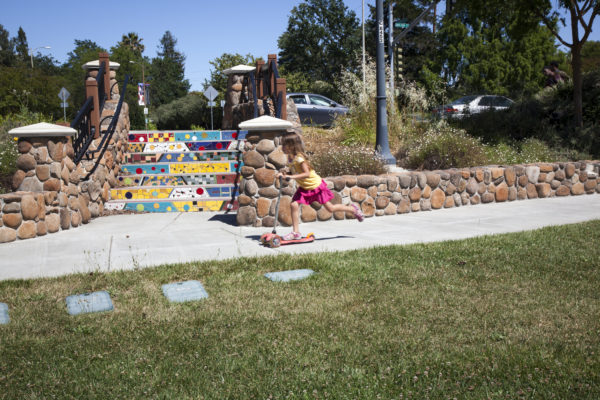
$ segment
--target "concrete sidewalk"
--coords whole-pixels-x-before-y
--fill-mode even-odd
[[[261,246],[258,241],[261,234],[273,229],[235,226],[235,215],[225,215],[221,213],[180,213],[121,215],[99,218],[79,228],[28,240],[0,244],[0,280],[57,276],[80,272],[120,270],[156,266],[164,264],[204,260],[217,260],[239,257],[346,250],[384,245],[453,240],[484,235],[529,230],[546,226],[576,223],[600,218],[600,194],[486,204],[384,217],[367,218],[362,224],[352,220],[309,223],[300,225],[304,234],[314,232],[317,239],[314,243],[288,246],[272,249]],[[278,228],[278,233],[288,233],[290,228]]]

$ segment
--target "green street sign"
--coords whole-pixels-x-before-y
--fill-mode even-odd
[[[410,24],[409,23],[397,21],[398,22],[394,22],[394,28],[398,28],[398,29],[402,28],[403,29],[408,28]]]

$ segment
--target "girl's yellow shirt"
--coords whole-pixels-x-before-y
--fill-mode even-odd
[[[311,167],[309,177],[302,179],[296,179],[299,186],[306,190],[311,190],[315,189],[321,185],[322,180]],[[302,155],[299,154],[295,156],[290,165],[290,167],[292,174],[299,174],[303,173],[302,167],[302,163],[306,161]]]

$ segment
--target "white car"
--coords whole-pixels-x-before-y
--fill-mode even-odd
[[[485,111],[492,111],[506,110],[514,104],[512,100],[502,96],[492,95],[471,95],[462,97],[447,105],[441,106],[434,110],[434,113],[438,113],[439,116],[443,118],[462,118],[468,115],[479,113]]]

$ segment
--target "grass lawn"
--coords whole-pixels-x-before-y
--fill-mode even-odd
[[[432,244],[382,247],[368,250],[300,256],[284,256],[174,265],[136,271],[75,275],[53,279],[0,282],[0,302],[9,303],[11,323],[0,327],[0,399],[130,399],[134,398],[199,399],[252,398],[413,399],[599,399],[600,391],[600,220],[588,223],[540,229],[536,231]],[[113,312],[72,316],[66,313],[65,296],[97,290],[109,290],[115,307]],[[196,303],[168,304],[160,289],[161,284],[190,279],[201,280],[211,297]],[[264,272],[311,267],[318,273],[305,280],[289,283],[274,283],[261,276]]]

